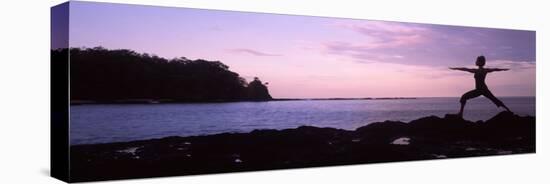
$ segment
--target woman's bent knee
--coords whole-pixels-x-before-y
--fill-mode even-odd
[[[466,95],[463,95],[460,99],[460,103],[463,103],[461,104],[466,103],[467,100]]]

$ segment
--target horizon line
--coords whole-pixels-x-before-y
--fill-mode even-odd
[[[273,98],[274,100],[281,99],[305,99],[303,100],[312,99],[383,99],[392,98],[396,99],[400,98],[404,99],[419,98],[460,98],[460,96],[422,96],[408,97],[396,96],[394,97],[295,97],[297,98],[291,97],[277,98]],[[506,98],[515,97],[535,97],[537,96],[532,96],[524,95],[526,96],[520,95],[518,96],[497,96],[500,97]]]

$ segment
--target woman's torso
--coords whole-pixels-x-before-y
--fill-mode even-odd
[[[485,84],[485,80],[487,73],[488,72],[484,69],[477,69],[474,75],[476,87],[476,89],[487,89],[487,85]]]

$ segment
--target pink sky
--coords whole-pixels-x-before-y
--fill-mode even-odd
[[[488,58],[487,67],[497,67],[510,68],[510,71],[490,73],[487,78],[488,85],[496,96],[535,96],[535,31],[529,31],[417,24],[392,22],[281,15],[144,6],[71,2],[70,31],[70,47],[90,47],[101,46],[111,49],[130,49],[138,52],[155,54],[164,58],[184,57],[195,59],[219,60],[248,80],[256,76],[269,84],[270,94],[276,98],[370,97],[412,97],[459,96],[474,87],[473,75],[463,72],[449,70],[448,67],[472,67],[477,56],[483,54]]]

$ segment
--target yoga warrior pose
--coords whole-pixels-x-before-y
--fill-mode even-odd
[[[469,72],[474,73],[475,83],[475,89],[468,92],[463,95],[460,100],[461,105],[460,112],[457,114],[461,117],[463,116],[463,112],[466,101],[470,99],[475,98],[482,95],[489,99],[499,107],[504,107],[508,112],[510,109],[504,105],[504,103],[494,96],[491,92],[487,86],[485,82],[486,75],[491,72],[500,71],[506,71],[509,69],[489,68],[484,68],[485,62],[485,56],[479,56],[476,61],[477,69],[463,68],[449,68],[455,70],[465,71]]]

